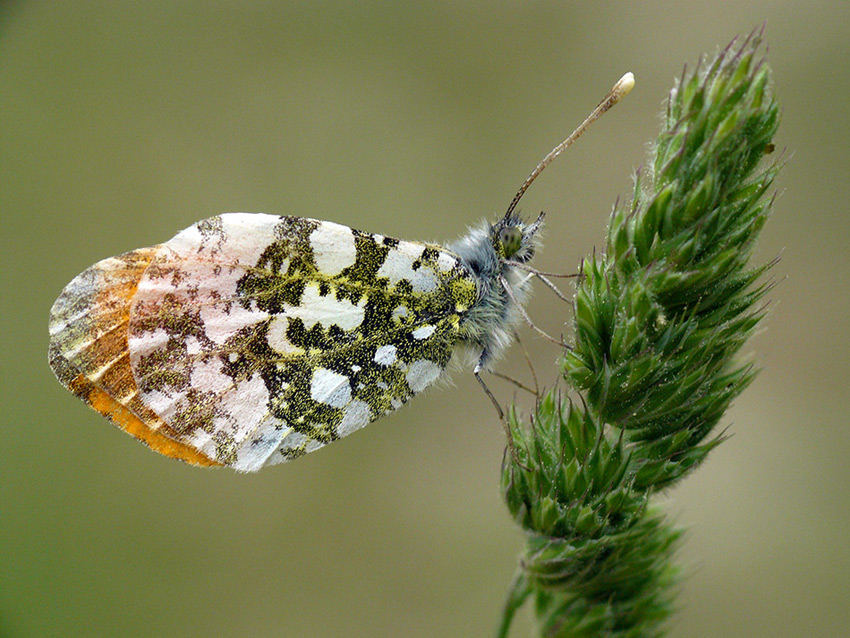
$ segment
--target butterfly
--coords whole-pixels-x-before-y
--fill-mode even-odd
[[[287,215],[228,213],[200,221],[166,242],[99,261],[72,280],[56,300],[49,316],[49,363],[61,383],[114,424],[162,454],[201,466],[226,466],[248,472],[298,457],[347,435],[397,408],[441,379],[457,351],[471,351],[476,358],[474,375],[488,369],[511,342],[517,325],[527,316],[523,308],[535,270],[528,265],[537,249],[543,214],[528,223],[514,209],[531,181],[597,117],[629,91],[633,81],[628,73],[582,125],[537,166],[500,220],[471,228],[465,236],[445,246],[395,239],[330,222]]]

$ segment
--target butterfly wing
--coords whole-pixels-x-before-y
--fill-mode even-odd
[[[222,464],[249,471],[312,451],[363,426],[398,407],[436,381],[446,367],[457,339],[459,320],[478,295],[474,281],[454,256],[436,247],[359,232],[337,224],[302,218],[236,213],[201,221],[162,245],[98,263],[69,284],[54,307],[51,323],[51,362],[61,381],[95,408],[158,451],[192,462]],[[108,407],[91,400],[92,389],[112,399]],[[118,384],[102,371],[120,368]],[[177,450],[163,448],[160,440],[178,445]],[[82,379],[73,388],[68,379]]]
[[[219,465],[214,460],[166,435],[167,425],[141,401],[130,365],[128,342],[129,309],[142,275],[159,247],[155,246],[134,251],[99,262],[76,277],[64,290],[52,307],[49,327],[50,336],[49,363],[60,382],[94,409],[108,418],[116,425],[160,453],[200,466]]]

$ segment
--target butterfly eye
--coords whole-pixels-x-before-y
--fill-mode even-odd
[[[500,231],[499,238],[505,257],[510,258],[519,251],[522,245],[522,232],[518,227],[514,226],[505,228]]]

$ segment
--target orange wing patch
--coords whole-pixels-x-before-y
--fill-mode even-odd
[[[169,437],[170,428],[163,420],[141,402],[130,364],[127,335],[130,307],[140,279],[159,246],[132,251],[119,256],[102,260],[79,275],[65,288],[51,310],[50,325],[51,344],[49,354],[50,365],[57,377],[68,389],[117,426],[160,453],[198,466],[217,466],[221,464],[192,448]]]

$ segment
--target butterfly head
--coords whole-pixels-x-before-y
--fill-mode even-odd
[[[512,262],[525,263],[531,260],[539,242],[539,231],[544,218],[544,213],[541,213],[533,223],[529,223],[516,214],[511,212],[490,227],[490,241],[499,258],[503,262],[508,261]]]

